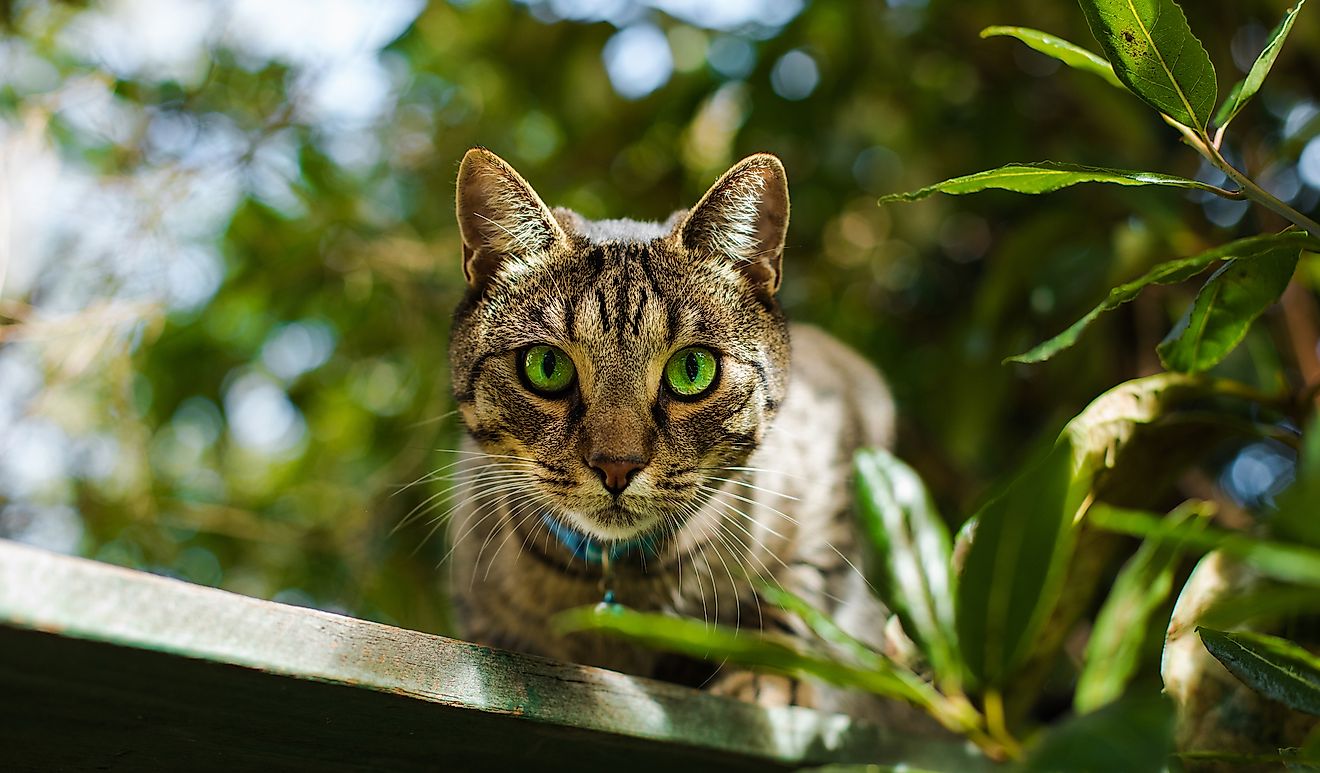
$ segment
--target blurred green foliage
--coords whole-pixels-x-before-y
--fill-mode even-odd
[[[1050,158],[1221,181],[1136,99],[1008,40],[977,37],[990,24],[1027,24],[1078,42],[1091,39],[1075,3],[1016,0],[763,1],[743,21],[726,22],[679,2],[360,4],[258,4],[114,2],[96,6],[20,0],[0,5],[0,146],[11,246],[0,260],[0,450],[0,534],[235,590],[434,631],[446,631],[442,538],[432,528],[445,503],[444,480],[408,486],[447,464],[457,443],[446,378],[446,321],[462,290],[452,186],[458,160],[468,146],[485,145],[512,162],[549,202],[595,217],[661,218],[693,201],[728,164],[755,150],[778,153],[789,171],[793,208],[782,300],[791,317],[821,324],[874,358],[891,380],[901,408],[900,455],[923,475],[944,512],[972,512],[986,489],[1107,387],[1160,369],[1153,350],[1189,302],[1191,287],[1150,292],[1097,322],[1085,343],[1040,366],[1000,364],[1060,330],[1149,265],[1284,225],[1269,213],[1197,193],[1090,186],[1035,198],[1002,192],[877,207],[878,196],[1002,164]],[[1313,212],[1320,193],[1320,24],[1299,24],[1262,91],[1235,121],[1232,158],[1297,209]],[[1186,11],[1227,83],[1246,72],[1285,5],[1275,0],[1188,4]],[[1306,380],[1306,359],[1270,341],[1286,328],[1277,321],[1259,326],[1218,371],[1268,389]],[[649,95],[626,99],[606,68],[607,55],[627,31],[661,32],[673,69]],[[1267,494],[1292,462],[1258,453]],[[396,531],[410,511],[440,507]]]

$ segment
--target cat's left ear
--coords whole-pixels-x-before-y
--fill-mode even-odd
[[[463,243],[463,266],[468,285],[479,287],[509,261],[534,263],[568,242],[567,236],[549,209],[528,183],[505,161],[484,148],[473,148],[466,153],[460,165],[456,195],[456,213]]]
[[[722,259],[734,263],[759,288],[773,294],[780,287],[782,258],[789,217],[789,200],[786,174],[781,162],[773,155],[761,153],[747,157],[735,165],[721,177],[683,219],[676,232],[684,247],[700,257]]]

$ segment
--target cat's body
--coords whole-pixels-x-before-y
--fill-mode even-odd
[[[603,560],[612,564],[614,600],[626,605],[750,627],[796,630],[792,621],[757,597],[754,578],[772,579],[837,618],[850,633],[879,646],[887,616],[862,579],[852,506],[851,459],[857,447],[889,445],[893,430],[893,408],[880,376],[862,358],[817,328],[786,325],[775,299],[789,202],[782,167],[770,156],[751,156],[724,176],[697,206],[662,225],[624,221],[591,223],[566,210],[550,212],[512,168],[484,150],[473,150],[460,170],[458,210],[471,289],[456,315],[450,353],[456,397],[469,433],[464,488],[451,527],[453,592],[464,634],[476,641],[641,675],[675,678],[673,658],[595,635],[556,636],[549,622],[561,610],[601,602]]]

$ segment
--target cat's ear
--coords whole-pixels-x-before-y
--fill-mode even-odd
[[[459,167],[456,197],[456,215],[462,238],[464,274],[470,287],[480,286],[509,260],[532,263],[567,243],[567,237],[549,209],[532,188],[508,163],[484,148],[473,148],[466,153]]]
[[[771,293],[776,292],[780,286],[782,257],[789,216],[789,204],[787,180],[783,166],[776,156],[762,153],[747,157],[735,165],[721,177],[681,221],[676,233],[686,250],[703,258],[716,258],[733,262],[759,287]]]

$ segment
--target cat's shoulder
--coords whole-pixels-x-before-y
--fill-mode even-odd
[[[793,323],[788,326],[791,348],[789,390],[790,400],[797,392],[798,399],[809,397],[843,407],[862,427],[870,445],[892,445],[894,426],[894,408],[890,391],[878,369],[861,354],[831,334],[814,325]]]

